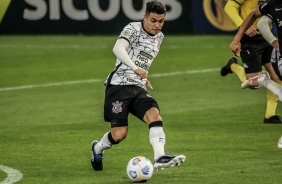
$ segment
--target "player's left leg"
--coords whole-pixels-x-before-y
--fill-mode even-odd
[[[241,88],[246,88],[250,86],[253,88],[254,87],[259,87],[263,86],[270,90],[276,95],[277,95],[279,100],[282,102],[282,86],[281,86],[270,79],[270,78],[267,72],[263,72],[258,75],[245,81],[246,82],[242,83]]]
[[[103,170],[103,164],[102,160],[103,158],[103,154],[104,150],[108,149],[122,141],[126,137],[128,129],[128,126],[122,126],[120,127],[112,127],[110,132],[105,133],[103,137],[102,137],[100,141],[94,140],[92,143],[91,150],[92,152],[91,163],[94,170],[97,171]]]
[[[149,136],[150,142],[153,148],[154,154],[154,167],[157,171],[158,170],[166,168],[178,166],[184,162],[185,162],[186,158],[184,155],[177,155],[165,154],[164,148],[165,144],[165,134],[163,128],[162,119],[157,108],[153,107],[146,112],[146,113],[143,120],[148,124],[149,128]]]
[[[266,108],[265,117],[263,122],[267,124],[269,123],[272,124],[278,124],[282,123],[280,118],[277,114],[276,116],[276,111],[278,103],[278,96],[274,94],[271,90],[267,89],[267,104]]]
[[[268,72],[263,72],[251,78],[250,78],[243,83],[242,82],[241,88],[243,89],[247,88],[256,89],[261,87],[262,86],[266,87],[268,89],[267,92],[267,105],[266,114],[264,119],[264,123],[279,124],[281,124],[282,123],[280,117],[277,115],[276,114],[277,100],[280,99],[278,100],[282,101],[282,86],[275,82],[270,79],[267,73]]]
[[[93,141],[91,147],[91,163],[94,170],[98,171],[103,169],[103,162],[102,162],[104,150],[108,149],[122,141],[126,137],[128,129],[128,116],[130,103],[132,98],[136,95],[132,93],[131,87],[107,86],[105,93],[104,116],[105,121],[111,123],[111,131],[104,134],[100,141],[96,140]],[[126,97],[125,99],[122,97]]]
[[[241,82],[244,82],[246,79],[246,75],[244,69],[241,65],[239,65],[236,57],[234,56],[232,57],[231,57],[228,61],[226,65],[224,65],[221,69],[221,76],[227,76],[225,75],[235,73],[237,75]]]

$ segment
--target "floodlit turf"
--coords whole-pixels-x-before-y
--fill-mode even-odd
[[[104,172],[94,172],[90,164],[90,144],[95,139],[99,139],[109,128],[109,124],[103,122],[104,79],[114,67],[115,58],[112,51],[116,36],[0,36],[0,164],[20,171],[24,177],[17,183],[24,184],[116,184],[131,183],[125,172],[127,162],[134,156],[142,155],[154,160],[148,137],[148,128],[133,116],[129,118],[129,134],[123,142],[104,153]],[[166,151],[186,155],[187,161],[179,167],[156,172],[148,183],[187,184],[235,184],[242,183],[271,184],[282,183],[282,150],[277,149],[277,142],[282,133],[282,125],[266,125],[262,123],[266,106],[266,92],[264,88],[257,90],[240,89],[239,79],[233,74],[225,77],[220,77],[219,70],[232,55],[229,45],[233,36],[177,36],[167,35],[160,52],[150,69],[149,78],[154,88],[150,93],[156,98],[160,106],[167,140]],[[0,170],[0,183],[8,176]],[[282,106],[279,102],[277,110],[277,115],[282,115]]]

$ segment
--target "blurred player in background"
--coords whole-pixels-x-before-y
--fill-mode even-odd
[[[273,47],[272,58],[271,58],[273,66],[281,81],[282,79],[282,60],[280,52],[278,39],[274,35],[270,29],[268,25],[273,23],[272,17],[270,14],[270,17],[266,15],[264,15],[260,20],[258,23],[258,27],[260,31],[263,36]],[[254,77],[258,80],[261,77],[260,80],[263,84],[261,85],[265,84],[265,87],[267,87],[279,96],[280,95],[279,99],[282,100],[281,93],[278,92],[282,89],[273,82],[275,81],[270,81],[270,79],[266,78],[268,77],[259,76]],[[278,148],[282,149],[282,135],[278,141]],[[254,81],[250,79],[250,80],[243,83],[243,86],[247,86],[251,84],[249,83]],[[262,79],[266,79],[263,82]],[[275,87],[273,89],[273,86],[277,86]]]
[[[282,1],[280,0],[268,0],[252,11],[249,16],[245,19],[230,46],[230,49],[234,52],[236,56],[239,56],[241,47],[240,41],[243,36],[245,32],[253,23],[259,16],[265,15],[272,20],[275,24],[277,28],[278,34],[278,42],[273,36],[267,27],[261,27],[266,26],[264,22],[260,22],[260,29],[264,35],[266,39],[270,42],[279,56],[278,61],[278,68],[281,74],[282,69],[281,64],[282,60],[281,55],[282,55],[282,51],[281,47],[282,43]],[[242,85],[242,87],[249,86],[263,86],[267,88],[279,97],[279,100],[282,101],[282,87],[270,79],[267,73],[260,73],[260,74],[246,81]],[[278,142],[278,148],[282,148],[282,136]],[[268,21],[265,17],[262,21]]]
[[[117,40],[113,49],[114,54],[117,58],[114,70],[108,76],[105,82],[106,88],[105,92],[104,115],[104,120],[111,123],[111,130],[105,133],[100,141],[94,140],[91,147],[92,153],[91,163],[94,170],[103,170],[103,165],[102,160],[104,151],[119,143],[126,138],[128,130],[128,113],[132,114],[148,125],[149,131],[149,140],[153,148],[154,156],[154,168],[157,170],[170,167],[178,166],[185,161],[186,157],[183,155],[174,156],[165,154],[164,148],[166,140],[163,128],[163,123],[158,104],[154,98],[147,92],[146,86],[152,89],[151,83],[148,81],[147,76],[149,68],[159,51],[164,36],[161,30],[163,26],[166,13],[166,7],[160,2],[154,0],[146,3],[146,11],[142,22],[133,22],[128,24],[123,30]]]
[[[240,55],[243,63],[244,68],[240,65],[239,65],[236,57],[231,57],[227,64],[221,68],[221,75],[225,76],[230,73],[235,73],[242,82],[259,74],[262,70],[263,65],[269,73],[271,77],[275,82],[280,83],[279,77],[277,75],[271,64],[271,59],[272,48],[270,44],[264,39],[260,33],[257,28],[257,23],[260,18],[258,18],[246,31],[241,41],[242,47]],[[249,14],[252,10],[258,6],[258,4],[264,1],[252,0],[229,0],[225,7],[225,11],[233,22],[239,27],[240,27],[243,21]],[[273,123],[278,124],[282,123],[280,116],[276,115],[277,101],[277,96],[269,90],[267,92],[267,104],[266,111],[263,123]]]
[[[258,24],[258,28],[262,35],[268,43],[272,45],[273,48],[271,60],[272,64],[273,67],[280,80],[282,80],[282,68],[281,64],[282,64],[279,60],[281,58],[279,50],[279,45],[277,37],[274,35],[272,31],[268,25],[273,24],[273,22],[271,18],[265,15],[259,20]],[[276,28],[276,25],[273,27]]]

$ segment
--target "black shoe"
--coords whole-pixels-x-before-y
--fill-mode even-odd
[[[91,148],[92,154],[91,161],[92,167],[95,171],[99,171],[103,170],[103,162],[102,164],[103,155],[101,154],[96,154],[95,150],[94,149],[95,145],[99,142],[96,140],[92,142],[92,144]]]
[[[237,62],[237,58],[234,56],[230,58],[226,65],[221,68],[221,76],[225,76],[230,73],[230,74],[234,72],[231,71],[231,64],[235,63],[239,63]]]
[[[264,123],[267,124],[282,124],[282,122],[280,116],[275,115],[273,116],[272,116],[269,118],[268,119],[264,118]]]

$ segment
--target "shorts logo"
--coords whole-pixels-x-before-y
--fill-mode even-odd
[[[117,101],[115,102],[113,102],[112,105],[113,105],[112,109],[113,113],[119,114],[118,113],[122,112],[122,106],[120,106],[124,103]]]

